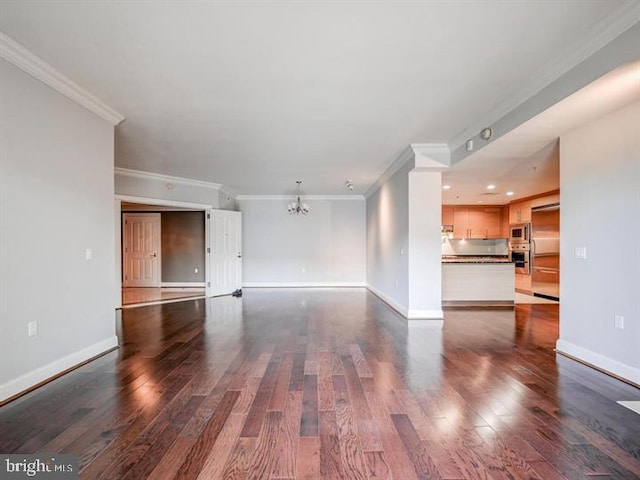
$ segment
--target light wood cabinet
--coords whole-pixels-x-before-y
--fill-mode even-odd
[[[496,238],[505,238],[503,234],[502,222],[503,208],[499,206],[486,207],[466,206],[443,206],[443,224],[453,224],[454,228],[453,235],[454,238],[473,238],[477,239]]]
[[[454,208],[453,206],[449,206],[443,205],[442,208],[442,225],[453,225],[454,223]]]
[[[531,201],[520,201],[509,205],[509,224],[527,223],[531,221]]]
[[[544,195],[526,200],[515,202],[509,205],[509,223],[511,224],[526,223],[531,222],[531,214],[532,208],[560,202],[560,193],[553,193],[548,195]]]

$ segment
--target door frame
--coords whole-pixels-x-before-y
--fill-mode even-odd
[[[138,203],[144,205],[163,207],[187,208],[204,212],[205,218],[205,280],[208,281],[209,275],[208,258],[207,247],[208,235],[207,211],[214,208],[213,205],[188,202],[174,201],[170,200],[136,196],[115,194],[115,206],[114,210],[115,218],[115,243],[116,247],[115,258],[115,279],[116,287],[115,309],[122,309],[122,270],[123,254],[122,247],[123,243],[122,220],[122,202]]]

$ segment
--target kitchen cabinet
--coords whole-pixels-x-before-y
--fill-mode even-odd
[[[453,206],[449,206],[443,205],[442,208],[442,225],[453,225],[454,223],[454,208]]]
[[[560,195],[558,191],[553,193],[545,194],[532,198],[512,203],[509,206],[509,224],[527,223],[531,223],[531,209],[537,207],[557,203],[560,201]]]
[[[527,223],[531,221],[531,201],[529,200],[509,204],[509,224]]]
[[[502,207],[497,206],[491,207],[461,206],[447,207],[446,214],[443,206],[443,220],[446,218],[452,218],[452,223],[454,227],[453,238],[473,238],[477,239],[496,238],[504,238],[502,234]]]

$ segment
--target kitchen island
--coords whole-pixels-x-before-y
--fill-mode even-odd
[[[477,256],[443,256],[442,263],[442,295],[443,307],[468,306],[480,306],[513,307],[515,294],[515,278],[514,263],[505,257]]]

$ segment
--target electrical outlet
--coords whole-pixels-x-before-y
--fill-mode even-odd
[[[28,336],[34,336],[38,334],[38,326],[37,321],[31,321],[29,322],[28,323]]]
[[[616,329],[624,330],[624,316],[620,315],[614,315],[614,325]]]
[[[580,246],[582,247],[575,247],[575,258],[582,259],[586,259],[587,257],[587,248],[584,246]]]
[[[86,250],[85,248],[85,259],[88,261],[92,260],[93,256],[93,252],[91,248],[87,248]]]

